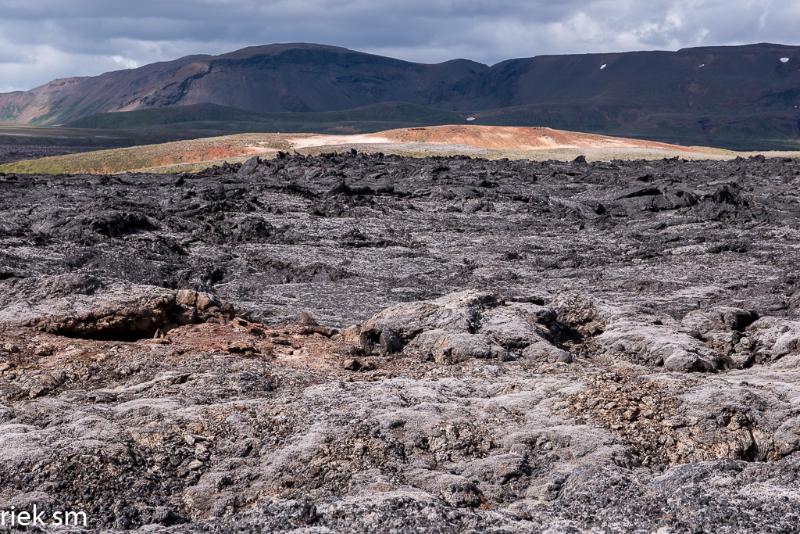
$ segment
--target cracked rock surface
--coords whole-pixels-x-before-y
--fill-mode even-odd
[[[196,175],[0,176],[0,509],[84,510],[91,521],[87,532],[247,533],[252,532],[796,532],[800,517],[800,294],[797,289],[800,252],[800,161],[756,158],[723,162],[529,162],[346,154],[311,157],[288,156],[213,169]]]

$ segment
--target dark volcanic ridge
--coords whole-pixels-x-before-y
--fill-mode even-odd
[[[797,288],[800,161],[759,157],[729,161],[573,162],[487,161],[462,157],[413,159],[355,153],[309,157],[285,155],[183,175],[0,176],[0,507],[87,511],[92,531],[179,532],[705,532],[794,532],[800,516],[800,297]]]

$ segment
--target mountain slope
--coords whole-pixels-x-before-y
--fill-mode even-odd
[[[219,56],[193,56],[95,77],[58,80],[27,92],[0,94],[0,121],[45,125],[62,124],[100,113],[211,104],[257,113],[339,111],[391,102],[408,103],[446,111],[474,114],[484,124],[540,125],[702,143],[793,147],[800,139],[800,47],[764,44],[729,47],[690,48],[673,52],[642,52],[548,56],[508,60],[491,67],[466,60],[456,60],[430,66],[333,47],[307,44],[282,44],[248,48]],[[163,120],[156,115],[150,118],[156,123]]]
[[[136,69],[107,73],[100,76],[55,81],[28,92],[0,95],[0,119],[24,123],[59,124],[97,113],[209,103],[257,112],[342,110],[382,102],[439,103],[468,105],[481,72],[488,70],[486,66],[462,60],[433,65],[423,65],[327,46],[300,44],[253,47],[220,56],[191,56],[174,61],[150,65]]]
[[[746,46],[690,48],[672,52],[639,52],[536,57],[503,62],[490,69],[491,85],[496,88],[496,107],[547,103],[556,104],[590,104],[608,106],[621,105],[659,110],[681,111],[700,110],[706,111],[725,110],[737,104],[759,109],[796,105],[800,94],[800,47],[764,44]]]
[[[371,131],[408,126],[456,123],[465,120],[465,115],[408,103],[380,103],[346,110],[322,112],[279,112],[263,113],[246,111],[236,108],[206,103],[131,111],[94,114],[69,123],[68,127],[77,128],[121,129],[145,129],[150,130],[169,129],[207,131],[216,133],[231,132],[354,132]]]

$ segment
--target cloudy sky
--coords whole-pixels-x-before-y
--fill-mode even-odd
[[[504,59],[550,53],[570,53],[651,49],[676,49],[689,46],[769,42],[800,44],[800,0],[320,0],[0,0],[0,92],[33,87],[59,77],[96,74],[197,53],[220,53],[251,45],[278,42],[311,42],[338,45],[410,60],[432,62],[465,57],[490,64]]]

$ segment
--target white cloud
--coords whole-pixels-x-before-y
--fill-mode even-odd
[[[132,69],[141,66],[137,60],[118,55],[114,55],[110,58],[122,68],[127,69]]]

